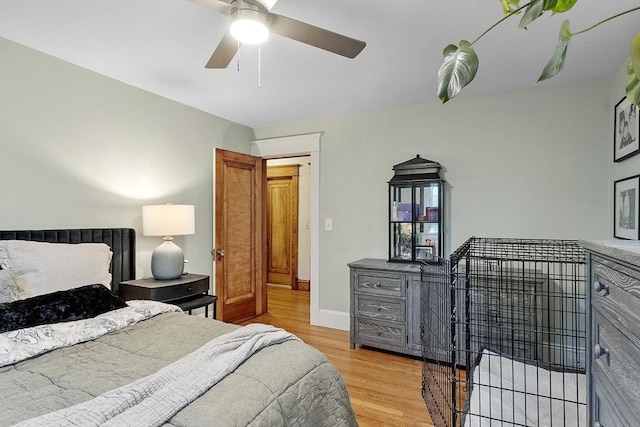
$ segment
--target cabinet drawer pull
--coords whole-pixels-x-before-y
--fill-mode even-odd
[[[192,292],[193,289],[190,285],[188,288],[187,286],[187,291],[190,292]]]
[[[596,293],[600,292],[601,291],[605,291],[602,296],[605,296],[609,294],[609,287],[608,285],[603,283],[598,280],[595,280],[593,284],[593,288]]]
[[[594,355],[595,359],[597,359],[604,355],[608,355],[609,353],[608,349],[607,349],[603,347],[599,344],[596,344],[594,347]]]
[[[381,285],[380,282],[375,282],[373,285],[373,287],[377,289],[378,287],[379,289]]]
[[[377,331],[377,335],[380,336],[382,335],[382,331]]]
[[[382,309],[381,305],[380,307],[379,305],[377,308],[377,311],[381,311]]]
[[[605,427],[598,421],[597,420],[594,424],[594,427]]]

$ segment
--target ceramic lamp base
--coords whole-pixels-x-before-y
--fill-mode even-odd
[[[170,240],[166,240],[153,251],[151,259],[151,269],[153,277],[158,280],[166,280],[177,279],[183,274],[184,266],[184,254],[181,248],[176,245]]]

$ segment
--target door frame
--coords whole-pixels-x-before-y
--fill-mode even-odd
[[[269,159],[287,157],[311,156],[310,175],[310,281],[311,285],[310,298],[310,325],[323,326],[336,329],[349,330],[349,318],[342,313],[326,310],[320,310],[319,304],[321,283],[319,273],[319,227],[320,221],[319,216],[320,170],[320,143],[322,132],[256,140],[250,142],[252,155]]]

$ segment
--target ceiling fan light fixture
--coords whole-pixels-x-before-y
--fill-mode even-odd
[[[267,40],[269,35],[269,31],[266,25],[266,17],[259,11],[251,9],[238,9],[232,16],[232,22],[230,28],[230,32],[233,37],[241,43],[248,44],[260,44]]]

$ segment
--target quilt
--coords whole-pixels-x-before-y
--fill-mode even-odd
[[[38,355],[14,362],[10,361],[0,369],[0,426],[8,426],[91,401],[99,396],[158,373],[217,338],[238,330],[238,326],[170,311],[111,330],[107,334],[65,347],[45,350]],[[152,425],[177,426],[308,426],[357,426],[343,379],[332,364],[318,351],[296,339],[287,339],[276,344],[257,348],[211,387],[207,387],[178,412]],[[189,382],[193,382],[193,389],[200,387],[196,379],[210,376],[213,369],[201,363],[194,363],[183,387],[190,389]],[[174,391],[177,397],[184,391]]]

